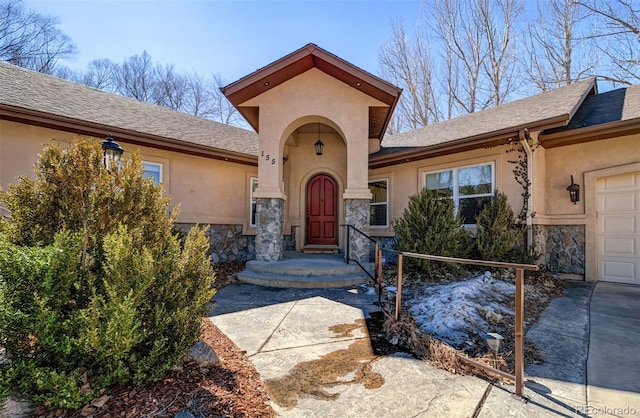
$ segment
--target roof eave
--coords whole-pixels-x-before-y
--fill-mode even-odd
[[[381,141],[390,122],[394,110],[398,102],[402,89],[328,52],[314,44],[309,44],[287,55],[220,89],[231,103],[245,118],[256,132],[258,132],[258,117],[253,117],[242,105],[248,101],[300,74],[311,69],[316,68],[343,82],[349,86],[361,92],[378,100],[388,107],[381,129],[371,136]]]
[[[616,137],[632,135],[640,133],[640,117],[622,121],[617,121],[580,128],[572,129],[560,132],[549,134],[542,133],[539,138],[540,145],[546,148],[552,148],[594,141]]]
[[[375,156],[369,158],[369,168],[374,169],[419,160],[466,151],[506,144],[511,140],[518,137],[520,131],[526,129],[530,131],[540,131],[566,125],[569,120],[569,115],[562,115],[555,117],[539,121],[534,124],[522,125],[450,141],[426,146],[417,146],[409,150],[377,157]]]
[[[111,132],[116,139],[135,145],[146,146],[226,161],[247,165],[257,166],[257,156],[230,151],[204,145],[192,143],[142,132],[133,131],[103,124],[66,117],[4,104],[0,104],[0,120],[6,120],[54,129],[77,134],[96,137],[102,136],[107,132]]]

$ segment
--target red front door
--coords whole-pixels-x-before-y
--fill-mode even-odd
[[[325,175],[317,175],[310,180],[307,186],[307,217],[306,240],[306,245],[337,245],[338,241],[337,232],[337,186],[335,180],[329,176]]]

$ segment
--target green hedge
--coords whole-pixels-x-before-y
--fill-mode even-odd
[[[214,293],[214,274],[207,255],[208,243],[204,229],[193,228],[183,242],[171,232],[177,211],[172,212],[161,188],[142,177],[140,160],[136,155],[125,161],[120,171],[109,174],[102,165],[100,145],[95,141],[83,140],[63,149],[51,144],[43,152],[35,168],[36,179],[23,178],[0,196],[13,215],[10,221],[4,220],[0,231],[0,346],[5,347],[9,361],[0,367],[0,393],[12,393],[43,403],[69,408],[78,407],[98,394],[100,388],[119,383],[140,385],[158,378],[179,362],[199,336],[200,322]]]

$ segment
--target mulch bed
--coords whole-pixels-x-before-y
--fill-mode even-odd
[[[48,417],[172,417],[180,411],[189,412],[195,417],[275,417],[276,415],[269,403],[267,393],[255,368],[247,358],[245,352],[241,350],[207,319],[203,318],[201,340],[210,345],[221,359],[221,363],[207,369],[201,368],[193,362],[184,364],[171,370],[164,378],[144,387],[116,386],[107,389],[93,402],[78,410],[48,409],[41,407],[35,410],[35,416]],[[237,281],[236,273],[244,269],[244,263],[237,262],[219,263],[214,266],[217,274],[216,288],[221,288]]]

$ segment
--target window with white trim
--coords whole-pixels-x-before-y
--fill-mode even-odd
[[[162,164],[154,162],[142,161],[142,174],[144,178],[151,178],[154,182],[157,185],[162,183]]]
[[[483,164],[456,168],[434,172],[425,173],[425,188],[436,192],[439,197],[448,197],[453,199],[457,213],[461,215],[465,224],[475,224],[475,218],[486,204],[492,201],[495,191],[495,172],[493,163]]]
[[[250,226],[255,227],[256,225],[256,201],[254,195],[254,193],[258,186],[258,178],[254,177],[250,177],[250,211],[249,216],[250,222]]]
[[[370,227],[388,227],[388,206],[389,200],[388,189],[389,179],[381,179],[368,182],[369,189],[372,194],[372,197],[370,203]]]

